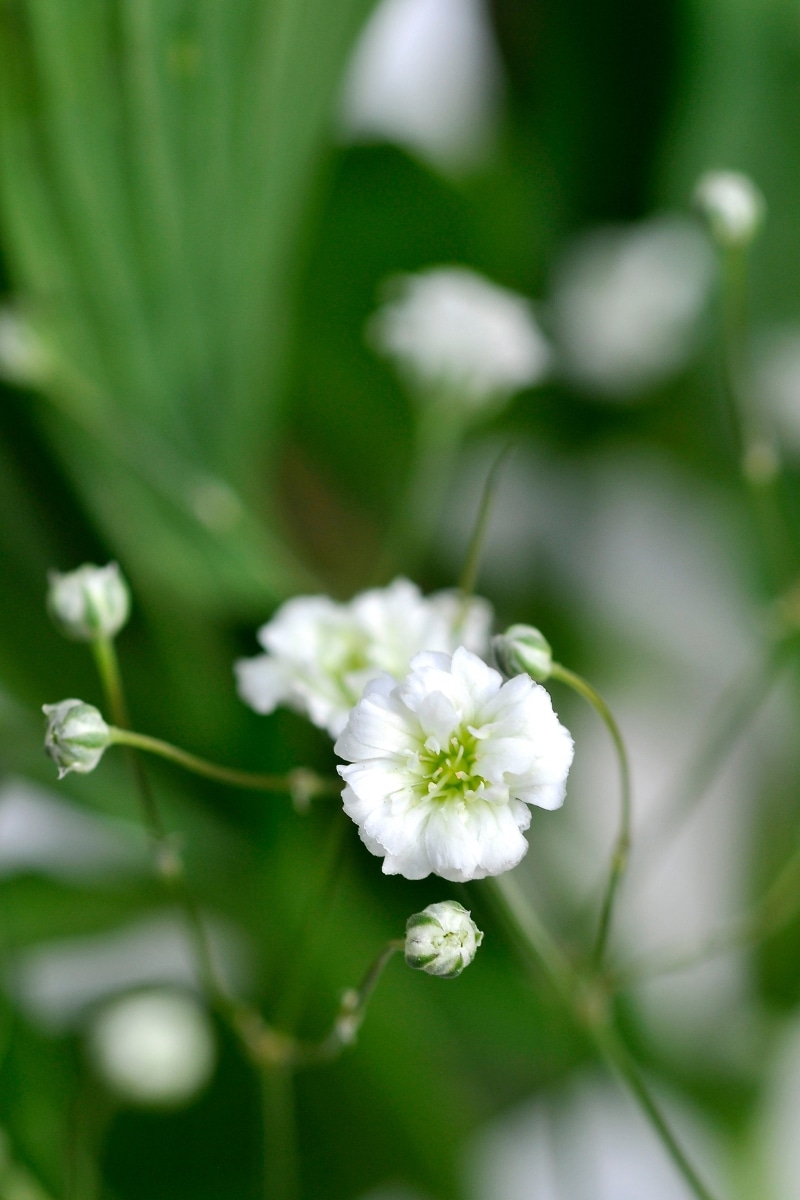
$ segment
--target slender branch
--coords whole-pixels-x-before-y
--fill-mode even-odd
[[[625,871],[630,850],[632,809],[630,774],[627,754],[620,730],[610,709],[598,692],[582,677],[557,663],[552,664],[551,677],[564,683],[578,693],[591,704],[607,728],[617,755],[620,777],[620,809],[619,830],[613,850],[607,885],[603,900],[593,954],[593,961],[597,969],[601,966],[609,934],[617,889]]]
[[[261,1090],[263,1119],[264,1193],[265,1200],[296,1200],[300,1196],[294,1103],[293,1071],[290,1066],[283,1065],[261,1066]]]
[[[513,447],[513,442],[508,442],[494,461],[485,483],[475,524],[470,541],[459,584],[459,588],[466,601],[474,592],[481,556],[485,541],[489,518],[502,470]]]
[[[696,1200],[714,1200],[713,1196],[700,1178],[645,1083],[633,1058],[615,1028],[604,996],[592,987],[592,981],[579,976],[536,914],[511,875],[505,874],[486,881],[521,937],[525,948],[535,961],[543,966],[552,984],[577,1024],[588,1033],[601,1057],[626,1086],[645,1114],[674,1165],[683,1178]]]
[[[112,743],[126,746],[162,757],[193,773],[233,786],[248,789],[285,793],[295,796],[301,793],[304,798],[322,794],[336,794],[342,789],[338,781],[323,779],[303,767],[283,775],[256,773],[214,764],[161,739],[115,726],[110,726],[109,730]]]

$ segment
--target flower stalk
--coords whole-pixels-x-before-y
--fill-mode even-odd
[[[620,780],[620,805],[619,828],[612,855],[608,879],[601,907],[597,933],[592,958],[595,969],[601,969],[610,930],[616,894],[626,868],[631,844],[632,803],[630,773],[627,752],[619,727],[609,707],[599,693],[582,677],[558,663],[552,663],[551,677],[567,685],[589,702],[605,725],[612,740],[618,761]]]

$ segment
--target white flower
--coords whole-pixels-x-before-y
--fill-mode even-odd
[[[393,359],[412,385],[423,393],[443,393],[468,408],[477,409],[540,381],[549,367],[550,349],[534,318],[530,304],[523,297],[494,284],[469,269],[458,266],[433,268],[414,275],[399,276],[389,282],[391,297],[368,324],[368,338],[379,352]]]
[[[502,69],[485,0],[378,0],[359,38],[345,77],[341,115],[345,134],[356,140],[384,140],[402,145],[443,170],[472,167],[484,157],[496,128],[502,80]]]
[[[48,719],[45,741],[45,751],[57,765],[59,780],[72,771],[83,774],[94,770],[111,741],[109,728],[98,709],[75,698],[65,700],[54,705],[44,705],[42,709]]]
[[[758,231],[764,218],[766,206],[762,194],[750,178],[741,173],[728,170],[706,172],[699,180],[695,190],[694,201],[708,221],[715,240],[721,245],[730,247],[745,246],[750,243]]]
[[[524,674],[504,683],[500,674],[462,647],[451,656],[424,652],[413,658],[410,673],[401,684],[384,675],[369,685],[335,746],[336,753],[353,765],[337,768],[347,783],[342,800],[369,851],[384,858],[383,872],[418,880],[432,872],[457,883],[499,874],[517,865],[528,848],[522,833],[530,824],[529,804],[555,810],[563,802],[567,775],[573,756],[573,740],[554,714],[548,693]]]
[[[216,1054],[212,1031],[206,1015],[192,996],[160,988],[122,997],[109,1004],[97,1017],[90,1031],[90,1044],[95,1065],[109,1086],[126,1100],[143,1105],[176,1106],[187,1102],[206,1084],[213,1070]]]
[[[130,611],[130,594],[128,586],[117,563],[113,562],[101,567],[88,563],[68,573],[50,572],[47,601],[48,611],[56,624],[66,636],[82,641],[93,641],[99,638],[113,638],[127,621]]]
[[[450,900],[429,905],[421,912],[412,915],[406,923],[405,962],[411,967],[441,978],[455,978],[472,962],[483,938],[483,934],[471,918],[470,912],[457,902]]]
[[[686,363],[696,343],[700,319],[706,306],[713,277],[713,256],[706,237],[690,220],[662,217],[624,226],[601,228],[579,237],[556,271],[552,303],[552,316],[558,351],[565,374],[588,392],[614,399],[633,398],[670,377]]]
[[[267,653],[235,663],[239,694],[258,713],[269,713],[283,703],[307,715],[316,726],[326,729],[334,738],[343,730],[352,706],[359,700],[367,683],[385,671],[399,679],[406,673],[412,656],[424,649],[451,653],[460,643],[479,653],[487,653],[492,613],[488,601],[472,597],[465,606],[457,592],[438,592],[426,598],[409,580],[398,579],[386,588],[368,590],[347,603],[338,603],[325,596],[298,597],[285,603],[270,621],[259,630],[258,638]]]

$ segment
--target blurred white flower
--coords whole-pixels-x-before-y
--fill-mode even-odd
[[[347,603],[338,603],[325,596],[298,597],[285,603],[257,635],[267,653],[235,663],[239,694],[256,712],[269,713],[283,703],[307,715],[313,723],[336,737],[344,727],[350,710],[362,694],[366,684],[384,671],[399,679],[405,674],[412,656],[422,650],[451,652],[462,644],[480,654],[487,654],[492,614],[489,602],[473,596],[464,607],[457,592],[438,592],[426,598],[409,580],[398,579],[386,588],[367,590]]]
[[[0,878],[32,872],[65,881],[80,881],[83,886],[89,881],[123,877],[147,870],[148,862],[139,826],[109,820],[71,805],[47,791],[23,779],[11,779],[0,787]]]
[[[763,195],[750,178],[742,173],[728,170],[719,170],[706,172],[697,183],[693,201],[707,219],[713,236],[720,245],[729,247],[746,246],[756,235],[764,218],[766,207]]]
[[[102,567],[87,563],[68,573],[50,572],[48,580],[47,606],[52,619],[65,635],[80,641],[93,641],[100,638],[113,638],[127,622],[130,611],[130,591],[117,563],[112,562]]]
[[[762,333],[755,343],[753,365],[753,383],[754,399],[759,408],[762,419],[773,422],[780,437],[781,446],[796,456],[800,451],[800,326],[787,326]]]
[[[124,1100],[144,1106],[179,1106],[191,1100],[207,1083],[212,1073],[216,1057],[214,1037],[207,1015],[191,995],[169,990],[155,990],[121,997],[113,1001],[96,1015],[89,1030],[89,1045],[95,1067],[108,1086]]]
[[[394,360],[399,370],[422,396],[443,394],[466,407],[476,409],[540,382],[550,363],[550,349],[535,320],[531,306],[522,296],[496,285],[466,267],[435,267],[412,275],[397,276],[387,282],[388,299],[368,323],[368,338],[378,352]]]
[[[473,960],[484,936],[471,918],[470,912],[457,902],[451,900],[432,904],[409,918],[406,925],[405,960],[409,966],[440,978],[453,978],[458,976]]]
[[[345,135],[354,140],[384,140],[396,142],[443,170],[468,168],[482,159],[490,145],[497,119],[502,83],[500,61],[483,0],[384,0],[376,6],[356,47],[344,85],[341,117]]]
[[[120,993],[142,988],[165,987],[199,990],[196,955],[187,934],[185,918],[182,914],[162,913],[102,934],[62,939],[25,948],[12,955],[4,980],[7,990],[26,1016],[47,1030],[59,1031],[81,1025],[90,1009]],[[238,992],[249,985],[252,965],[249,947],[239,929],[203,913],[215,964],[230,990]]]
[[[671,376],[685,364],[696,342],[699,320],[706,306],[713,274],[713,257],[706,236],[689,221],[673,218],[657,218],[626,227],[599,229],[580,238],[562,261],[555,278],[551,312],[563,372],[585,390],[618,399],[633,397]]]
[[[0,377],[10,382],[29,386],[41,383],[45,377],[51,365],[48,351],[28,321],[11,307],[0,308]]]
[[[337,768],[346,782],[342,803],[370,852],[384,858],[383,872],[418,879],[434,873],[457,883],[499,874],[516,866],[528,849],[522,833],[530,824],[530,804],[553,810],[562,804],[573,753],[572,738],[555,716],[548,693],[525,674],[504,683],[500,674],[461,646],[452,656],[425,652],[412,659],[410,674],[400,683],[385,674],[369,684],[334,749],[351,765]]]
[[[466,1178],[468,1200],[604,1200],[687,1200],[687,1187],[648,1122],[632,1100],[614,1084],[583,1078],[565,1089],[528,1103],[494,1122],[477,1141],[470,1156]],[[719,1187],[722,1158],[719,1148],[696,1117],[669,1100],[660,1099],[668,1119],[701,1174],[712,1187]]]

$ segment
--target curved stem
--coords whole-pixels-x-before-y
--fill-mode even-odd
[[[631,842],[632,805],[629,763],[623,739],[616,721],[608,706],[601,696],[585,679],[558,663],[552,663],[551,677],[569,686],[591,704],[607,728],[614,746],[618,760],[620,777],[620,813],[619,830],[613,851],[607,886],[602,903],[599,923],[593,954],[593,961],[597,969],[601,966],[610,930],[614,903],[619,884],[626,868]]]
[[[501,471],[513,447],[513,443],[508,441],[495,460],[486,479],[476,520],[458,587],[466,601],[474,591],[482,552],[485,540],[492,505],[499,482]]]
[[[289,1065],[261,1066],[261,1087],[263,1122],[263,1140],[265,1200],[295,1200],[300,1194],[298,1176],[298,1160],[296,1142],[296,1125],[294,1107],[293,1071]]]
[[[111,742],[154,754],[170,761],[193,773],[233,786],[248,789],[285,793],[295,796],[301,793],[305,799],[318,795],[339,793],[341,786],[337,781],[324,779],[303,768],[282,775],[255,773],[214,764],[161,739],[112,725],[109,729]]]
[[[576,1022],[591,1038],[600,1056],[627,1087],[640,1106],[674,1165],[683,1178],[696,1200],[714,1200],[713,1195],[700,1178],[645,1083],[631,1054],[614,1026],[604,995],[592,990],[590,981],[579,976],[531,907],[521,890],[508,873],[486,881],[512,923],[532,958],[543,966],[555,989]]]

